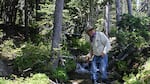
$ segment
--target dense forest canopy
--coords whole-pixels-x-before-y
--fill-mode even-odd
[[[149,78],[150,70],[149,66],[150,49],[150,0],[0,0],[0,67],[0,84],[26,84],[30,82],[32,84],[36,84],[40,82],[40,84],[67,83],[74,83],[70,80],[81,79],[83,80],[79,82],[75,80],[79,84],[91,84],[91,80],[85,80],[90,78],[87,73],[85,74],[87,77],[75,72],[79,63],[82,61],[77,58],[85,55],[89,52],[90,48],[89,38],[84,31],[88,25],[92,25],[96,30],[104,32],[111,42],[112,48],[109,53],[109,66],[108,68],[109,78],[113,84],[149,84],[150,82]]]

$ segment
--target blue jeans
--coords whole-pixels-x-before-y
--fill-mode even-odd
[[[101,72],[101,76],[102,80],[105,79],[107,79],[107,72],[108,60],[108,56],[106,53],[106,55],[102,57],[103,56],[94,56],[94,57],[91,63],[91,76],[92,80],[96,80],[97,82],[98,78],[98,72],[97,74],[98,71],[98,67],[100,72]]]

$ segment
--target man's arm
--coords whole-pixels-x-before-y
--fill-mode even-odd
[[[88,54],[87,53],[88,61],[91,61],[93,57],[93,51],[92,46],[90,46],[90,50]]]

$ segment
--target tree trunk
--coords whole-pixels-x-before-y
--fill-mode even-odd
[[[139,11],[140,7],[140,0],[136,0],[136,10]]]
[[[10,23],[9,16],[10,16],[9,13],[10,15],[9,8],[9,1],[7,0],[5,0],[3,6],[3,16],[2,16],[4,20],[4,21],[5,24],[9,24]]]
[[[40,10],[40,5],[39,7],[40,1],[41,0],[36,0],[36,21],[39,21],[38,10]]]
[[[3,3],[2,5],[3,1],[0,1],[0,18],[2,18],[2,7]]]
[[[120,0],[116,0],[116,21],[117,25],[118,23],[121,19],[121,5]]]
[[[150,18],[150,0],[148,0],[148,12],[147,13]]]
[[[25,5],[24,6],[25,10],[24,8],[25,12],[24,11],[25,15],[24,13],[25,16],[24,20],[25,24],[25,27],[29,26],[28,25],[28,5],[27,0],[25,0]]]
[[[105,33],[108,37],[109,36],[110,28],[110,5],[108,1],[107,4],[105,7],[105,29],[104,27]]]
[[[25,0],[25,4],[24,7],[25,7],[24,11],[25,15],[24,13],[24,19],[26,31],[26,35],[24,36],[26,36],[26,40],[27,40],[29,31],[28,26],[29,21],[28,14],[28,0]]]
[[[61,53],[59,52],[60,46],[59,47],[61,39],[62,27],[62,14],[64,2],[64,0],[56,0],[55,10],[54,15],[54,26],[53,30],[52,45],[52,57],[55,58],[57,58],[53,60],[53,65],[54,69],[58,66],[59,54]]]
[[[90,9],[89,20],[89,25],[94,26],[93,22],[94,24],[94,16],[93,18],[94,8],[93,10],[94,6],[94,0],[89,0],[90,5]]]
[[[132,4],[131,0],[127,0],[128,12],[129,15],[132,15]]]
[[[127,5],[126,0],[121,0],[122,4],[122,14],[127,13]]]
[[[15,15],[17,15],[17,11],[16,7],[18,4],[18,0],[14,0],[10,3],[12,4],[11,7],[11,24],[14,25],[15,25],[16,20],[17,16]]]

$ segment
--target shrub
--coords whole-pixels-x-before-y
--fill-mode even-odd
[[[30,43],[26,43],[22,49],[21,53],[18,55],[14,61],[14,69],[17,71],[22,72],[27,69],[30,68],[33,70],[31,71],[42,72],[40,71],[45,71],[49,70],[50,64],[48,61],[49,61],[50,53],[50,49],[49,45],[43,45],[42,43],[36,46],[36,45]]]
[[[38,73],[39,74],[35,74],[31,77],[26,78],[24,82],[24,84],[30,84],[28,83],[33,84],[50,84],[49,77],[44,74]]]
[[[150,34],[148,25],[150,21],[148,17],[146,17],[140,18],[136,17],[126,14],[125,13],[122,17],[122,19],[119,23],[119,31],[116,32],[116,36],[119,42],[117,42],[121,44],[120,45],[124,46],[122,47],[129,45],[127,44],[131,44],[134,46],[132,47],[141,48],[148,47],[149,45]]]
[[[65,66],[66,71],[69,72],[74,71],[76,67],[76,63],[75,60],[69,59],[68,59]]]
[[[6,84],[6,80],[5,80],[2,78],[0,78],[0,84]]]
[[[124,84],[148,84],[150,81],[150,75],[149,77],[150,71],[149,72],[150,68],[150,57],[145,63],[145,64],[138,68],[138,73],[136,74],[132,74],[132,73],[128,75],[126,74],[124,75],[123,80],[125,81]]]
[[[50,84],[50,82],[48,76],[44,75],[46,74],[36,73],[38,74],[34,74],[33,76],[25,78],[21,77],[19,78],[15,77],[15,80],[8,80],[1,78],[0,80],[0,84]]]
[[[140,83],[141,84],[141,80],[140,82],[139,79],[136,78],[136,74],[137,74],[139,70],[136,69],[138,68],[134,68],[134,64],[138,67],[142,65],[149,56],[150,55],[144,53],[149,51],[148,50],[150,43],[150,32],[148,24],[149,26],[150,21],[149,17],[140,17],[142,18],[132,16],[127,14],[123,14],[125,15],[122,15],[122,18],[118,25],[119,28],[113,29],[112,28],[112,33],[116,39],[115,47],[113,49],[115,50],[112,50],[114,55],[117,59],[123,59],[120,61],[116,61],[119,63],[116,63],[117,67],[117,72],[120,72],[125,71],[122,73],[126,73],[126,74],[123,79],[125,82],[126,80],[126,84],[136,84]],[[148,51],[143,51],[146,50]]]
[[[51,76],[53,79],[57,79],[61,82],[63,82],[67,81],[68,77],[65,69],[61,67],[57,67],[59,68],[56,68],[55,72],[54,70]]]
[[[12,39],[8,40],[3,41],[3,42],[0,46],[2,57],[10,59],[14,59],[15,58],[18,53],[19,55],[19,53],[21,50],[21,48],[17,48]]]

